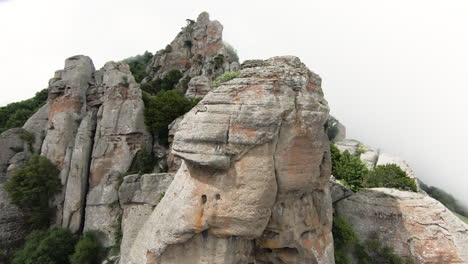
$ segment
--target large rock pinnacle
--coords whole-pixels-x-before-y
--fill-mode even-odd
[[[331,170],[329,148],[324,126],[327,120],[329,110],[320,86],[320,78],[309,70],[295,57],[276,57],[263,61],[249,61],[243,64],[240,77],[226,83],[207,94],[203,100],[185,116],[176,133],[173,145],[173,154],[182,158],[183,162],[166,194],[140,231],[128,255],[122,257],[121,263],[227,263],[333,263],[333,241],[331,232],[332,208],[328,182]]]

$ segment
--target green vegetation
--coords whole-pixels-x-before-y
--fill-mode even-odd
[[[239,62],[239,57],[237,51],[233,46],[226,42],[224,42],[224,46],[227,53],[234,61]]]
[[[344,217],[339,216],[334,218],[332,233],[333,233],[335,252],[335,264],[351,264],[351,258],[358,260],[358,263],[365,264],[383,263],[388,264],[412,264],[413,260],[404,260],[395,254],[392,248],[384,247],[378,237],[376,236],[362,243],[359,239],[356,233],[350,224],[346,220]]]
[[[76,238],[69,230],[64,228],[55,227],[47,230],[36,230],[30,233],[23,247],[15,251],[10,264],[35,264],[39,263],[44,264],[98,264],[104,252],[101,248],[98,242],[97,233],[92,231],[85,232],[81,239],[77,242]]]
[[[74,249],[74,253],[70,256],[69,261],[70,259],[70,264],[96,264],[100,263],[99,261],[102,250],[98,242],[97,233],[95,232],[89,231],[84,233],[83,237],[79,240]]]
[[[130,174],[128,175],[135,174],[140,174],[151,173],[153,170],[156,163],[155,159],[151,153],[143,150],[142,150],[138,152],[137,153],[134,158],[131,166],[128,172]]]
[[[467,217],[468,219],[468,208],[463,205],[450,194],[443,190],[439,188],[433,186],[429,186],[424,183],[425,182],[420,181],[420,185],[421,189],[425,191],[428,195],[442,203],[446,207],[453,212],[457,213],[457,214],[465,217],[466,218],[461,220],[466,220]]]
[[[408,177],[406,172],[404,171],[398,166],[394,164],[390,164],[386,165],[380,165],[371,170],[365,175],[363,185],[367,188],[376,188],[380,187],[389,188],[394,188],[402,190],[417,192],[417,187],[416,183],[414,179]]]
[[[338,130],[338,126],[339,122],[336,118],[331,115],[329,115],[329,117],[327,121],[327,135],[330,141],[333,141],[337,135],[339,131]]]
[[[13,202],[16,205],[24,212],[30,224],[32,229],[40,229],[48,226],[51,213],[49,206],[50,199],[61,190],[61,184],[59,178],[59,170],[53,163],[46,158],[38,155],[33,155],[25,166],[14,171],[12,176],[5,185],[5,188]]]
[[[452,212],[464,222],[468,224],[468,217],[466,217],[455,212]]]
[[[159,92],[164,91],[172,90],[176,86],[183,75],[182,74],[179,70],[172,70],[165,74],[163,78],[162,79],[158,78],[156,80],[141,84],[141,89],[151,95],[157,95]],[[184,80],[187,84],[188,86],[188,81]]]
[[[348,151],[344,151],[341,155],[337,147],[332,143],[330,143],[331,158],[332,164],[332,175],[354,191],[358,191],[362,188],[375,188],[379,187],[390,188],[395,188],[408,191],[417,191],[417,186],[415,180],[408,177],[406,173],[401,168],[394,164],[376,166],[374,169],[368,170],[365,164],[360,160],[359,156],[351,155]]]
[[[33,231],[27,238],[25,245],[20,249],[15,252],[11,264],[35,264],[39,263],[44,264],[68,264],[69,255],[73,254],[75,240],[71,232],[67,229],[55,227],[45,231]]]
[[[9,257],[7,251],[4,249],[0,248],[0,264],[8,264],[9,262]]]
[[[147,51],[145,51],[145,53],[141,55],[134,56],[123,60],[123,62],[128,64],[130,66],[130,70],[132,73],[135,79],[138,83],[142,81],[146,76],[146,68],[153,56],[153,54]]]
[[[336,179],[341,180],[347,185],[354,191],[359,191],[363,186],[363,178],[368,172],[366,165],[361,161],[359,157],[352,155],[347,151],[344,151],[332,165],[333,174]]]
[[[213,81],[212,86],[214,88],[219,86],[223,83],[231,80],[235,78],[239,77],[240,73],[241,72],[225,72],[225,73],[219,76]]]
[[[197,99],[188,99],[176,91],[171,90],[167,91],[161,91],[155,96],[144,96],[145,106],[145,122],[150,132],[157,135],[162,144],[168,144],[168,127],[170,123],[180,116],[182,116],[195,106],[200,101]]]
[[[33,145],[35,142],[35,138],[34,134],[30,132],[25,130],[21,135],[20,137],[24,142],[28,143],[29,148],[32,153],[33,151]]]
[[[33,98],[26,100],[9,104],[6,106],[0,108],[0,134],[9,129],[17,127],[22,127],[27,120],[42,106],[46,103],[48,95],[48,89],[44,89],[37,93]]]

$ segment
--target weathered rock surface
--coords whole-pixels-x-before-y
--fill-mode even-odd
[[[122,184],[119,189],[119,197],[120,205],[123,210],[122,223],[121,222],[123,236],[121,246],[121,259],[122,263],[127,262],[126,258],[129,254],[132,244],[141,228],[153,211],[156,206],[163,197],[174,178],[174,174],[148,174],[144,175],[133,175],[125,177]]]
[[[134,79],[127,64],[108,62],[96,75],[96,86],[103,89],[102,103],[97,113],[97,124],[90,168],[89,183],[89,190],[87,196],[85,230],[97,230],[103,232],[105,236],[102,242],[107,246],[113,245],[117,218],[121,213],[121,209],[118,203],[119,176],[128,171],[137,152],[141,150],[151,151],[151,137],[145,128],[143,112],[144,107],[139,86]]]
[[[193,98],[201,98],[205,96],[210,90],[211,88],[211,84],[209,79],[205,76],[197,76],[192,78],[188,84],[188,88],[185,94],[186,97]]]
[[[29,230],[29,229],[24,221],[22,212],[13,204],[4,188],[4,184],[8,180],[10,171],[14,168],[24,165],[30,153],[28,150],[28,144],[23,141],[21,137],[25,130],[20,128],[13,128],[0,134],[0,146],[2,146],[2,150],[0,152],[0,248],[8,248],[15,245],[25,238]]]
[[[413,178],[415,178],[415,174],[413,170],[407,162],[401,158],[387,153],[381,153],[378,158],[377,164],[375,165],[382,165],[393,164],[398,165],[401,169],[407,173],[408,177]]]
[[[254,263],[333,263],[333,241],[331,233],[332,208],[328,182],[331,170],[328,142],[324,126],[328,117],[328,107],[320,87],[320,78],[311,72],[296,57],[277,57],[264,61],[251,61],[244,63],[240,77],[226,83],[207,94],[199,104],[187,114],[180,124],[173,143],[173,153],[184,160],[166,194],[141,229],[124,263]]]
[[[361,239],[366,240],[375,234],[379,236],[384,245],[393,247],[398,255],[411,258],[417,263],[432,263],[436,264],[459,263],[468,263],[468,226],[454,215],[439,202],[425,195],[412,192],[406,192],[393,189],[378,188],[361,191],[337,203],[335,208],[338,215],[345,217],[357,232]]]
[[[187,24],[171,43],[165,49],[157,51],[152,59],[147,69],[148,77],[143,81],[150,81],[159,78],[163,78],[166,73],[172,70],[180,70],[184,75],[179,86],[185,80],[203,75],[204,79],[200,79],[192,83],[192,90],[196,87],[201,88],[200,92],[189,92],[188,97],[196,96],[195,97],[201,96],[210,87],[206,85],[206,80],[211,81],[219,75],[227,71],[233,71],[238,70],[239,64],[226,52],[222,36],[223,26],[217,21],[210,21],[208,13],[202,12],[195,21],[187,19]]]
[[[93,81],[94,70],[94,65],[89,57],[79,55],[71,57],[66,60],[64,69],[56,72],[54,77],[49,82],[49,114],[47,128],[45,138],[42,144],[41,155],[46,157],[59,167],[60,171],[60,178],[62,185],[67,186],[68,179],[74,146],[76,133],[82,117],[86,110],[86,92],[88,88]],[[57,225],[62,225],[63,204],[65,199],[65,189],[57,196],[54,204],[56,208],[56,212],[54,222]]]
[[[370,169],[374,168],[376,166],[379,155],[379,150],[375,149],[360,142],[356,140],[350,139],[346,139],[334,142],[336,146],[341,152],[347,151],[353,155],[359,156],[366,166]]]
[[[354,192],[350,189],[337,180],[332,176],[330,178],[330,190],[332,199],[332,203],[334,204],[354,194]]]
[[[33,153],[40,153],[43,141],[45,137],[48,122],[50,106],[48,103],[43,106],[32,116],[27,121],[23,126],[23,130],[24,129],[34,134],[35,139],[33,146]]]

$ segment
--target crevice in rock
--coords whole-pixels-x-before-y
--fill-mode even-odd
[[[84,194],[81,206],[81,214],[80,225],[78,233],[82,233],[84,229],[85,222],[86,216],[86,210],[88,194],[90,187],[90,179],[92,162],[93,152],[95,142],[95,138],[97,126],[97,121],[92,123],[93,124],[90,137],[91,140],[90,151],[88,158],[88,165],[86,178],[84,190]],[[97,112],[93,112],[93,116],[92,119],[96,118],[96,116]]]

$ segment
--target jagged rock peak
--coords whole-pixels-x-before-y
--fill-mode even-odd
[[[174,154],[182,158],[182,164],[164,197],[143,226],[127,254],[122,255],[121,264],[158,263],[220,263],[277,263],[278,259],[285,263],[333,263],[333,241],[331,232],[332,208],[328,182],[331,171],[329,147],[325,127],[329,110],[320,86],[320,78],[308,70],[297,57],[277,57],[262,61],[251,61],[245,63],[239,77],[225,83],[208,93],[200,103],[185,116],[178,126],[173,145]]]
[[[184,78],[191,78],[202,75],[212,80],[217,76],[232,69],[238,69],[239,64],[235,60],[226,50],[222,37],[223,27],[218,21],[211,21],[207,12],[202,12],[195,21],[187,18],[187,25],[178,33],[176,37],[165,49],[159,50],[151,60],[147,69],[148,76],[143,80],[146,82],[162,77],[168,72],[172,70],[179,70],[184,74]]]

